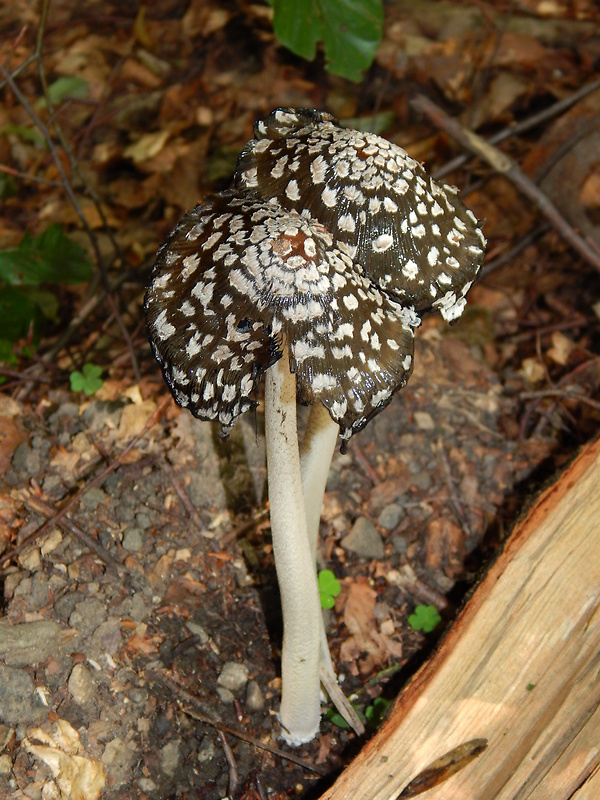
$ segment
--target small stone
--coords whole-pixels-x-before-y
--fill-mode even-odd
[[[347,536],[342,539],[341,544],[343,548],[355,553],[361,557],[369,559],[383,559],[385,554],[384,544],[382,538],[373,523],[365,517],[358,517]]]
[[[204,628],[200,624],[190,621],[186,622],[186,626],[191,633],[198,638],[200,644],[203,645],[207,644],[210,638],[208,634]]]
[[[109,654],[114,657],[120,648],[122,639],[121,632],[121,621],[119,617],[111,616],[105,622],[101,623],[94,632],[92,639],[93,644],[100,652]]]
[[[138,552],[143,546],[143,539],[141,530],[139,528],[133,527],[124,531],[122,544],[125,549],[131,552]]]
[[[391,538],[391,542],[395,552],[401,555],[406,553],[408,547],[408,543],[405,537],[401,535],[397,535]]]
[[[201,764],[206,763],[210,763],[214,759],[216,752],[216,748],[214,743],[208,735],[203,738],[197,753],[197,759]]]
[[[140,777],[137,781],[137,783],[142,792],[147,793],[154,792],[158,788],[156,783],[149,778],[144,777]]]
[[[44,662],[52,655],[56,653],[57,646],[62,631],[61,626],[54,622],[41,620],[10,625],[0,624],[0,657],[7,666],[26,667],[34,667]]]
[[[418,472],[412,476],[412,481],[413,485],[422,490],[426,491],[430,489],[432,484],[431,473],[425,470],[423,470]]]
[[[222,687],[217,687],[217,693],[222,703],[228,705],[232,704],[235,699],[235,696],[232,691],[226,688]]]
[[[87,511],[95,511],[100,504],[108,500],[108,496],[101,489],[94,487],[84,494],[81,500],[82,504]]]
[[[38,723],[47,718],[50,708],[46,706],[29,673],[17,668],[0,665],[0,722],[9,725]]]
[[[138,754],[134,753],[120,737],[115,737],[105,745],[101,760],[110,776],[112,789],[117,788],[130,780],[133,763]]]
[[[249,672],[247,667],[244,664],[236,662],[226,662],[223,667],[219,676],[216,682],[222,687],[230,690],[233,692],[239,691],[245,688],[248,681]]]
[[[422,430],[432,430],[435,428],[435,424],[433,418],[428,412],[416,411],[414,413],[414,417],[417,427]]]
[[[11,756],[7,754],[0,755],[0,775],[7,776],[11,773],[13,768]]]
[[[77,604],[69,619],[69,626],[76,629],[87,636],[91,635],[93,632],[101,623],[105,619],[106,613],[104,604],[100,600],[93,598],[87,598]]]
[[[151,527],[153,523],[152,517],[148,513],[144,512],[139,512],[135,514],[135,518],[136,526],[142,529],[146,529]]]
[[[404,514],[402,507],[394,503],[392,503],[384,507],[378,518],[378,525],[387,530],[392,530],[398,526]]]
[[[67,683],[68,689],[75,702],[83,706],[92,702],[96,695],[96,687],[90,672],[82,663],[75,665],[72,670]]]
[[[181,756],[181,740],[174,740],[169,742],[160,749],[160,765],[163,772],[168,775],[174,775],[179,765]]]
[[[263,709],[265,704],[265,700],[264,695],[258,683],[254,680],[250,680],[247,685],[246,692],[246,705],[249,710],[254,711],[259,711]]]

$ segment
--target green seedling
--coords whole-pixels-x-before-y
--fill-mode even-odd
[[[86,395],[90,396],[96,393],[103,385],[103,381],[100,377],[102,371],[101,367],[92,363],[87,363],[83,366],[82,371],[75,371],[70,374],[71,389],[74,391],[83,391]]]
[[[372,729],[377,729],[382,722],[391,704],[390,701],[382,697],[379,697],[374,699],[372,703],[368,706],[366,708],[364,713],[367,725]]]
[[[365,707],[361,706],[354,706],[355,711],[363,723],[372,730],[376,729],[380,726],[391,703],[386,699],[382,697],[378,697],[369,705]],[[349,729],[349,725],[343,717],[331,707],[326,714],[326,718],[331,724],[344,729]]]
[[[408,623],[411,628],[416,631],[421,631],[428,633],[434,630],[441,621],[441,617],[434,605],[419,605],[415,608],[415,612],[408,617]]]
[[[318,585],[321,607],[324,609],[331,609],[335,603],[335,597],[341,592],[341,585],[331,570],[325,569],[318,572]]]

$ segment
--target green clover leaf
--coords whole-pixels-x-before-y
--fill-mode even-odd
[[[441,621],[441,617],[434,605],[418,605],[415,609],[415,613],[408,616],[408,623],[411,628],[416,631],[421,630],[426,633],[433,631]]]
[[[333,607],[335,603],[335,597],[341,592],[341,585],[331,570],[325,569],[318,572],[318,586],[321,605],[322,609],[329,609]]]
[[[83,367],[81,372],[76,370],[70,374],[70,382],[72,391],[83,391],[86,395],[90,396],[94,394],[103,386],[103,381],[100,377],[103,371],[101,367],[92,363],[86,363]]]

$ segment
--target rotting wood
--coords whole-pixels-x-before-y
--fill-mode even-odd
[[[393,800],[431,762],[470,739],[485,738],[489,744],[486,751],[449,780],[427,791],[427,800],[590,800],[600,795],[600,537],[597,532],[600,518],[600,438],[588,446],[518,523],[502,553],[468,603],[434,656],[417,674],[398,699],[389,720],[320,800]]]

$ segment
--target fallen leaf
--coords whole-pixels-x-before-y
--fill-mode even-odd
[[[55,724],[51,735],[41,728],[33,728],[23,742],[25,749],[35,757],[42,761],[49,767],[64,800],[98,800],[106,782],[102,762],[78,754],[82,749],[78,733],[66,720],[58,719]],[[31,738],[46,743],[41,745],[33,744]]]

